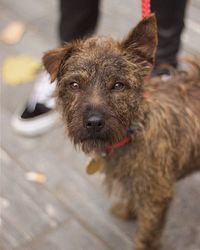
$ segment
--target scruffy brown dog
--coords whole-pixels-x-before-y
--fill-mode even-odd
[[[121,42],[117,42],[110,38],[91,38],[66,44],[63,48],[59,48],[46,53],[43,59],[45,67],[50,74],[52,81],[57,79],[57,101],[69,134],[75,145],[80,145],[84,152],[92,154],[96,157],[90,164],[88,172],[94,172],[103,163],[107,183],[110,191],[121,186],[121,200],[113,205],[113,212],[125,218],[136,215],[138,219],[138,230],[136,238],[136,250],[154,250],[159,248],[160,239],[166,216],[166,212],[173,196],[175,181],[200,168],[200,69],[198,62],[192,74],[178,73],[165,83],[160,79],[144,80],[145,76],[149,74],[152,69],[157,42],[156,22],[153,14],[139,23],[126,39]]]

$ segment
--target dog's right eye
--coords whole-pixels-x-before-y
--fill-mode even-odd
[[[125,86],[125,84],[121,82],[117,82],[113,84],[112,89],[112,90],[116,91],[120,91],[124,90]]]
[[[71,82],[70,84],[70,88],[74,90],[76,90],[80,89],[80,85],[76,82]]]

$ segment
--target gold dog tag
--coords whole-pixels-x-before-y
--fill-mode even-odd
[[[86,170],[87,172],[87,174],[91,175],[96,173],[96,172],[101,170],[102,169],[104,165],[103,163],[104,163],[103,159],[99,158],[95,158],[97,159],[91,159],[87,166]]]

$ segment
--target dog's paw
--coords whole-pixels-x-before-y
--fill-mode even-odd
[[[136,219],[136,216],[134,212],[132,211],[131,211],[130,207],[129,207],[126,205],[122,203],[116,203],[112,205],[111,209],[111,213],[117,217],[118,217],[125,220],[132,220]]]
[[[136,236],[135,245],[135,250],[161,250],[160,240],[153,240],[153,239],[151,240],[147,239],[149,240],[145,240],[144,238],[139,240]]]

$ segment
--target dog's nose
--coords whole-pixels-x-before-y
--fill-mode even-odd
[[[94,114],[96,115],[92,115],[87,119],[86,124],[86,128],[89,130],[99,131],[104,127],[105,123],[105,122],[102,116],[100,115]]]

